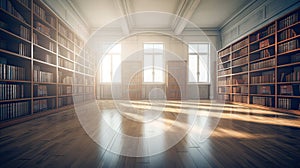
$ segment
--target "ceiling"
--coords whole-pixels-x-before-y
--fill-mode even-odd
[[[218,29],[219,28],[248,4],[254,1],[252,0],[83,0],[65,0],[74,7],[80,16],[88,25],[90,29],[96,29],[108,25],[108,24],[122,27],[128,31],[135,29],[170,29],[179,34],[189,25],[177,18],[184,18],[194,23],[197,27]],[[117,24],[109,24],[119,19],[124,18],[124,22],[117,22]]]

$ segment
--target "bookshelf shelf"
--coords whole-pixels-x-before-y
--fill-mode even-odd
[[[83,103],[89,101],[94,95],[94,77],[93,73],[95,66],[93,60],[95,54],[84,46],[84,41],[60,18],[51,11],[44,3],[39,0],[3,0],[0,4],[0,11],[1,15],[0,22],[0,94],[0,128],[4,127],[45,115],[51,114],[60,110],[73,107],[73,96],[76,96],[76,102]],[[3,92],[8,93],[3,96]]]
[[[300,114],[300,9],[296,9],[290,13],[274,21],[258,30],[247,35],[239,41],[233,43],[218,51],[219,60],[217,61],[218,75],[217,77],[219,98],[229,102],[246,104],[252,106],[263,107],[275,110],[296,114]],[[221,68],[225,63],[230,66],[225,71]],[[239,51],[244,50],[243,53]]]

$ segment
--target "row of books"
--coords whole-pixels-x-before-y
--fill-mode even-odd
[[[73,84],[73,78],[72,76],[65,75],[63,72],[59,71],[58,72],[58,81],[59,83],[68,84]],[[76,79],[77,78],[74,79],[75,81]]]
[[[248,94],[248,86],[234,86],[232,89],[232,93],[239,93]]]
[[[77,94],[84,93],[84,87],[82,86],[75,86],[73,90],[73,92]]]
[[[85,93],[94,93],[94,87],[90,86],[86,87],[85,88]]]
[[[285,27],[289,26],[299,21],[299,13],[297,12],[295,13],[294,13],[290,15],[282,20],[279,21],[279,29],[281,29]]]
[[[52,38],[54,37],[51,37],[50,30],[50,28],[38,21],[35,21],[34,24],[35,29],[39,31],[45,35]]]
[[[278,98],[278,106],[277,104],[278,108],[279,108],[288,109],[286,110],[292,109],[292,99],[288,98]]]
[[[74,42],[78,47],[83,48],[84,45],[84,41],[79,38],[80,37],[75,36],[74,38]],[[81,50],[80,51],[82,50],[78,48],[79,50],[77,51]],[[79,53],[80,53],[80,52],[76,52]]]
[[[255,70],[269,67],[272,67],[276,65],[276,61],[275,58],[271,58],[273,59],[265,60],[260,62],[252,63],[250,66],[251,70]]]
[[[227,69],[229,70],[223,70],[218,72],[218,74],[219,76],[231,74],[231,69]]]
[[[78,64],[75,65],[75,70],[78,72],[84,73],[85,71],[84,67]]]
[[[230,93],[230,87],[218,87],[218,93],[226,93],[226,94]]]
[[[83,53],[83,49],[80,48],[76,46],[75,46],[74,50],[77,55],[82,54],[83,55],[82,51]]]
[[[48,90],[47,85],[39,85],[35,84],[34,87],[34,96],[36,97],[47,96],[48,94]]]
[[[233,85],[244,84],[248,84],[248,75],[246,74],[247,75],[242,75],[234,76],[232,79],[232,83]]]
[[[278,39],[279,37],[279,41],[285,40],[286,39],[291,38],[297,35],[297,34],[294,29],[289,29],[285,30],[280,33]]]
[[[94,78],[92,77],[86,77],[84,80],[84,84],[87,85],[94,85]],[[140,82],[139,78],[136,77],[135,79],[137,80],[134,80],[134,77],[132,80],[131,78],[131,83],[134,81],[137,81],[135,83],[138,85],[140,85],[141,82]]]
[[[242,66],[236,67],[232,69],[232,74],[243,72],[247,72],[248,70],[248,65],[246,65]]]
[[[269,97],[265,97],[253,96],[252,99],[252,103],[254,104],[266,106],[270,107],[274,107],[274,103],[273,98]]]
[[[73,53],[60,46],[58,48],[58,53],[61,57],[62,56],[71,60],[74,60],[74,56]]]
[[[248,101],[248,96],[238,95],[232,95],[232,100],[235,102],[247,103]]]
[[[34,58],[45,62],[47,63],[56,64],[55,57],[55,56],[50,55],[47,53],[34,53]]]
[[[264,30],[260,32],[259,32],[256,34],[250,36],[250,41],[253,42],[265,37],[274,33],[275,31],[275,24],[273,24],[269,26]]]
[[[219,57],[226,55],[230,53],[230,47],[227,48],[219,52]]]
[[[26,44],[21,42],[20,44],[19,42],[19,50],[18,48],[19,53],[17,54],[24,56],[30,56],[31,50],[30,45]]]
[[[30,45],[22,42],[19,43],[15,43],[11,44],[12,43],[7,43],[7,41],[6,40],[0,39],[0,49],[6,50],[23,56],[28,56],[26,57],[30,56],[31,50]]]
[[[233,53],[232,54],[232,59],[237,58],[244,55],[248,54],[248,48],[246,48],[248,47],[244,48]]]
[[[260,76],[253,76],[250,78],[251,84],[262,83],[273,83],[275,81],[275,77],[274,72],[269,74],[264,74]]]
[[[58,89],[58,95],[67,95],[72,94],[72,86],[59,86]]]
[[[21,67],[10,65],[0,63],[0,80],[25,80],[25,69],[22,67]]]
[[[229,63],[231,62],[228,62],[224,64],[219,64],[218,67],[219,70],[229,68],[231,64]]]
[[[270,45],[270,39],[266,39],[260,42],[259,43],[259,47],[260,49],[266,47]]]
[[[67,60],[63,59],[59,57],[58,60],[58,65],[65,68],[70,69],[74,70],[72,69],[74,69],[74,64],[71,62]]]
[[[242,47],[247,45],[249,42],[248,43],[248,38],[245,38],[245,39],[233,45],[232,48],[233,51],[238,49]]]
[[[282,95],[294,95],[293,86],[291,85],[280,85],[280,89],[279,92],[280,90],[279,94]],[[300,85],[298,85],[298,93],[299,91],[299,87]]]
[[[54,98],[50,98],[52,99],[44,99],[34,100],[33,103],[33,112],[35,113],[49,110],[54,109],[55,109],[56,106],[54,105],[56,105],[55,102],[56,99]]]
[[[50,41],[40,40],[38,35],[35,33],[33,33],[33,43],[43,47],[44,48],[45,48],[53,52],[56,52],[56,46],[54,42]]]
[[[72,105],[73,103],[73,97],[71,96],[67,96],[69,97],[59,97],[58,100],[58,107],[64,107],[62,106]]]
[[[19,2],[28,8],[30,8],[30,3],[29,2],[31,1],[27,0],[18,0],[18,2]]]
[[[59,33],[66,37],[70,40],[73,40],[73,33],[67,28],[61,24],[59,22],[58,27],[58,29]]]
[[[84,60],[83,57],[79,56],[76,55],[75,58],[75,62],[83,65],[84,64]]]
[[[259,59],[266,58],[274,55],[274,48],[271,48],[263,50],[258,53],[252,54],[250,56],[251,61],[253,61]]]
[[[39,66],[35,65],[34,66],[34,73],[33,71],[34,82],[41,82],[52,83],[54,82],[53,78],[54,79],[53,73],[49,72],[47,72],[41,71]]]
[[[1,0],[0,3],[0,8],[4,9],[6,11],[19,19],[24,22],[26,22],[23,16],[23,15],[20,14],[14,6],[10,0]]]
[[[280,75],[279,83],[280,82],[289,82],[300,81],[300,70],[295,70],[291,72],[282,72]]]
[[[224,79],[220,79],[219,77],[218,81],[218,84],[221,85],[231,85],[231,79],[232,78],[228,77]]]
[[[290,51],[296,49],[300,48],[299,41],[298,39],[295,39],[281,44],[279,45],[278,46],[278,53],[282,53]]]
[[[230,95],[218,95],[218,99],[221,100],[226,101],[230,101]]]
[[[73,51],[73,47],[74,47],[71,41],[70,41],[66,39],[60,35],[58,37],[58,42],[63,46],[67,48],[72,51]]]
[[[232,61],[232,65],[234,66],[243,64],[248,63],[248,57],[245,57]]]
[[[21,37],[27,40],[31,40],[30,31],[31,30],[27,28],[22,25],[20,25],[20,37]]]
[[[257,94],[265,94],[269,95],[274,94],[274,88],[275,87],[271,86],[267,85],[269,86],[256,86],[251,89],[255,89],[250,91],[252,92],[250,93]]]
[[[41,19],[49,24],[53,27],[57,26],[56,25],[55,20],[56,19],[52,16],[48,14],[50,13],[46,13],[46,12],[43,8],[38,5],[39,4],[34,3],[33,6],[33,10],[34,14],[41,18]]]
[[[25,115],[29,115],[30,114],[29,111],[30,103],[27,101],[23,102],[19,102],[9,103],[1,103],[0,106],[0,119],[1,121],[8,120],[20,117]]]
[[[0,83],[0,100],[4,100],[19,99],[24,98],[24,84],[12,84]]]

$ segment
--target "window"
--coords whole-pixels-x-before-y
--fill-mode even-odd
[[[162,43],[145,43],[144,46],[144,82],[149,83],[163,83],[164,81],[164,57],[163,59],[164,51],[164,47]]]
[[[121,62],[121,45],[119,44],[117,44],[107,53],[106,54],[102,60],[101,64],[100,82],[104,83],[121,82],[121,66],[120,68]]]
[[[190,83],[208,83],[209,81],[209,48],[210,48],[208,43],[193,43],[189,44],[189,57],[188,62],[189,72],[188,79]]]

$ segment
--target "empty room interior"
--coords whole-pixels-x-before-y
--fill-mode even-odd
[[[91,167],[188,167],[300,167],[300,0],[295,0],[0,0],[0,167]]]

